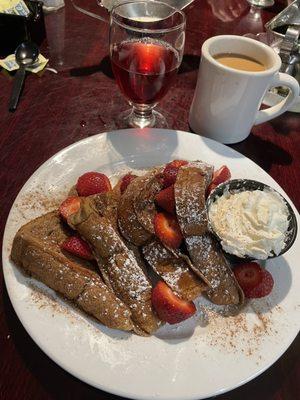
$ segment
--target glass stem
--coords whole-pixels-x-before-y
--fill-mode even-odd
[[[153,107],[155,106],[143,105],[137,105],[133,104],[133,111],[130,118],[130,122],[131,126],[136,127],[142,128],[147,127],[153,127],[155,123],[155,117],[153,113]]]

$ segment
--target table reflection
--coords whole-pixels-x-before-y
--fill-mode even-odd
[[[212,10],[213,15],[218,19],[223,22],[230,22],[238,18],[249,8],[249,3],[245,0],[222,0],[224,1],[216,0],[206,0],[210,6]]]

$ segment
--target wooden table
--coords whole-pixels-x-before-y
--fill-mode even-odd
[[[43,54],[50,57],[50,66],[58,70],[58,75],[47,71],[41,76],[28,76],[25,89],[17,111],[13,114],[8,113],[7,105],[13,79],[3,72],[0,76],[0,100],[1,208],[1,235],[10,208],[19,190],[38,166],[62,148],[83,138],[110,129],[114,116],[127,107],[113,79],[108,56],[108,25],[80,14],[67,2],[66,7],[46,16],[47,42],[42,47]],[[0,321],[0,352],[1,356],[0,371],[0,400],[27,399],[117,399],[117,397],[97,390],[79,381],[60,368],[43,353],[24,330],[13,309],[1,276]],[[210,36],[227,33],[238,34],[261,32],[266,21],[284,7],[280,1],[272,8],[262,12],[250,12],[246,0],[196,0],[187,10],[187,36],[184,60],[174,87],[161,103],[160,108],[167,117],[170,127],[175,129],[188,130],[188,113],[195,86],[202,42]],[[265,170],[283,187],[299,210],[300,204],[300,187],[298,178],[300,169],[300,118],[298,114],[287,113],[271,122],[254,128],[247,140],[232,147],[251,158]],[[218,398],[225,400],[300,400],[300,341],[298,337],[284,355],[266,372],[251,382]]]

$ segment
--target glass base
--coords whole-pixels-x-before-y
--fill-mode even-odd
[[[121,113],[115,121],[114,120],[116,129],[137,128],[158,128],[167,129],[168,125],[166,119],[162,114],[155,110],[152,110],[150,118],[146,118],[142,116],[135,115],[133,108],[125,111]]]
[[[250,5],[251,3],[251,6],[262,8],[266,7],[270,7],[274,5],[274,0],[247,0]]]

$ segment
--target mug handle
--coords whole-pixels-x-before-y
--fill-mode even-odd
[[[290,89],[289,93],[286,98],[276,105],[263,110],[258,111],[255,119],[254,126],[268,121],[280,115],[289,109],[294,103],[299,95],[299,85],[297,80],[291,76],[287,74],[283,73],[277,73],[273,78],[270,84],[270,87],[285,86]]]

